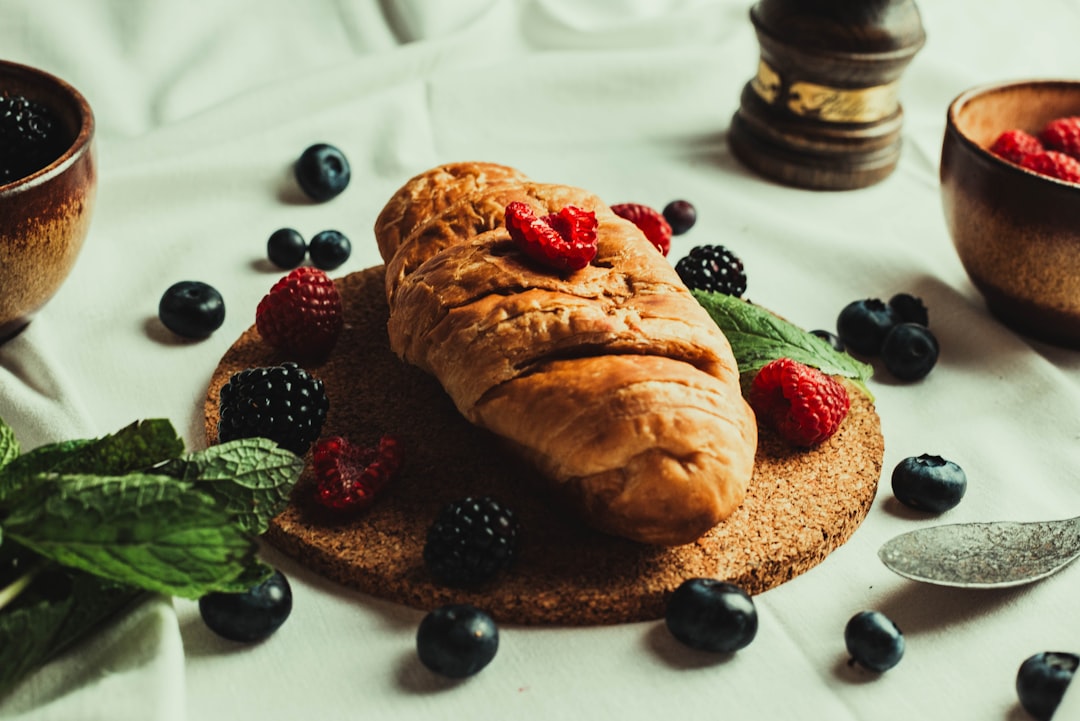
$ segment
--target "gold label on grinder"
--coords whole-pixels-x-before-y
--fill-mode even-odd
[[[751,87],[766,102],[773,105],[782,100],[793,114],[827,122],[860,123],[876,122],[893,114],[898,106],[898,82],[871,87],[842,89],[809,82],[793,82],[786,89],[781,75],[765,61],[761,59],[756,77],[751,80]]]

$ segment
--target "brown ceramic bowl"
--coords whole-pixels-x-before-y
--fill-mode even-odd
[[[0,94],[23,97],[51,109],[63,140],[58,157],[9,181],[0,178],[0,341],[9,338],[23,328],[40,308],[54,295],[73,267],[88,230],[96,193],[97,180],[95,151],[93,147],[94,117],[88,102],[78,91],[62,80],[38,69],[0,60]]]
[[[1080,81],[1041,80],[1013,82],[979,87],[960,94],[949,106],[940,167],[941,189],[944,213],[957,253],[972,282],[984,297],[989,310],[1006,325],[1025,335],[1061,346],[1080,348],[1080,186],[1035,173],[991,154],[988,149],[1003,130],[1022,129],[1035,134],[1050,120],[1064,116],[1080,116]]]

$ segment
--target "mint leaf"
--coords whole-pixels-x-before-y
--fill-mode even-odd
[[[0,469],[0,501],[14,492],[32,476],[46,472],[57,473],[71,472],[106,475],[119,475],[132,471],[142,470],[183,453],[185,446],[168,420],[148,420],[133,423],[110,435],[97,439],[74,440],[44,445],[23,454]]]
[[[18,457],[20,453],[20,448],[13,429],[5,421],[0,420],[0,470]]]
[[[16,505],[10,508],[4,523],[5,538],[13,539],[27,548],[58,563],[114,581],[175,596],[197,598],[212,590],[236,590],[234,581],[254,565],[257,546],[213,496],[193,490],[192,485],[167,476],[136,473],[119,476],[40,474],[22,488]]]
[[[865,381],[872,377],[873,367],[847,354],[834,350],[827,342],[762,308],[742,299],[724,294],[694,290],[693,294],[728,338],[741,375],[755,374],[761,367],[778,358],[785,357],[816,368],[827,374],[851,378],[865,390]]]
[[[33,586],[21,596],[17,605],[6,608],[0,613],[0,699],[27,673],[95,630],[108,618],[126,607],[142,593],[136,589],[118,585],[83,573],[71,572],[66,575],[69,591],[57,599],[53,589],[43,589]]]
[[[227,511],[234,515],[241,528],[250,534],[261,535],[267,530],[269,522],[286,507],[290,494],[304,467],[304,460],[290,451],[282,449],[274,442],[263,438],[248,438],[227,442],[168,462],[155,470],[183,481],[194,483],[196,489],[214,496]]]

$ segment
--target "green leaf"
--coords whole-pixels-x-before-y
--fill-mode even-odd
[[[238,527],[230,513],[218,504],[215,498],[169,476],[132,473],[122,476],[64,475],[40,475],[24,487],[16,507],[10,509],[4,525],[5,535],[48,559],[124,584],[185,598],[197,598],[210,591],[224,589],[254,564],[258,545]]]
[[[693,291],[694,295],[728,338],[741,375],[753,375],[763,366],[775,359],[785,357],[816,368],[827,374],[851,378],[869,394],[864,384],[873,374],[873,367],[834,349],[825,341],[766,310],[747,301],[726,294],[697,291]]]
[[[41,446],[19,456],[0,471],[0,500],[13,493],[32,476],[48,472],[117,475],[144,469],[184,453],[184,445],[169,421],[157,419],[132,423],[113,434],[97,439],[70,440]]]
[[[0,470],[18,457],[20,453],[20,447],[13,430],[6,422],[0,419]]]
[[[196,488],[217,498],[224,508],[234,515],[243,530],[259,536],[266,531],[270,520],[286,507],[291,492],[304,469],[304,460],[290,451],[282,449],[274,442],[263,438],[247,438],[220,444],[166,463],[155,470],[183,481],[194,483]]]
[[[104,621],[126,607],[143,593],[137,589],[120,585],[80,572],[66,572],[70,590],[58,599],[54,593],[41,590],[33,584],[17,603],[0,611],[0,698],[7,694],[27,673],[99,628]]]

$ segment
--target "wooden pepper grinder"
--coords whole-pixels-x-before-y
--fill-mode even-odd
[[[745,85],[729,133],[729,143],[736,157],[755,172],[781,183],[810,189],[839,190],[865,187],[886,178],[895,168],[900,154],[902,114],[897,92],[901,74],[926,40],[919,13],[912,0],[760,0],[749,11],[760,46],[759,73]]]

